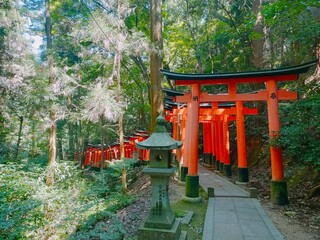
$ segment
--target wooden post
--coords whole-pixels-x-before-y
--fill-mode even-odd
[[[212,152],[212,145],[211,126],[211,122],[204,122],[203,125],[203,140],[204,158],[204,164],[209,167],[212,165],[212,158],[211,160]]]
[[[214,131],[215,143],[215,149],[216,155],[215,168],[218,172],[219,170],[220,157],[219,142],[219,118],[217,115],[215,118],[214,125],[214,129],[215,133]]]
[[[176,119],[172,124],[172,137],[173,139],[178,140],[178,122]],[[178,151],[177,149],[173,149],[171,154],[172,158],[172,160],[171,158],[173,164],[175,165],[177,160],[178,155]]]
[[[211,123],[212,133],[212,167],[215,167],[216,161],[216,156],[217,152],[216,145],[216,130],[215,123],[215,118],[212,119],[214,119]],[[218,110],[218,104],[217,102],[213,102],[212,105],[212,112],[214,115],[214,112],[217,108]]]
[[[271,80],[267,82],[268,100],[267,99],[268,111],[269,130],[270,146],[270,152],[272,173],[271,188],[271,202],[275,204],[283,205],[288,204],[288,200],[287,185],[284,179],[283,163],[282,158],[282,153],[281,146],[279,146],[277,142],[280,132],[279,106],[278,105],[278,90],[276,81]]]
[[[229,115],[225,114],[224,116],[223,123],[223,130],[224,148],[224,166],[223,171],[226,176],[231,176],[232,174],[231,170],[230,155],[230,149],[229,132]]]
[[[236,104],[236,112],[237,110],[236,121],[237,141],[238,161],[238,182],[243,183],[245,183],[249,181],[249,177],[247,165],[246,152],[246,147],[245,132],[244,121],[243,106],[243,102],[241,101],[237,101]]]
[[[189,163],[190,155],[190,145],[191,131],[192,127],[191,125],[192,123],[190,118],[191,114],[191,109],[192,107],[191,102],[188,102],[187,107],[187,114],[186,125],[184,142],[183,143],[184,147],[183,151],[184,151],[182,162],[180,170],[180,181],[185,182],[186,180],[186,176],[188,172]]]
[[[178,117],[180,117],[180,139],[178,139],[184,143],[186,143],[185,142],[185,138],[186,126],[186,119],[185,121],[186,116],[182,116],[184,115]],[[180,156],[178,158],[180,162],[180,164],[182,164],[184,157],[184,153],[185,145],[183,144],[179,151],[177,152],[180,152]]]
[[[210,126],[211,124],[211,141],[212,147],[211,145],[212,150],[211,161],[211,167],[214,167],[215,165],[216,157],[215,144],[214,129],[214,121],[211,121]]]
[[[222,172],[223,172],[224,161],[224,157],[223,152],[224,154],[223,147],[223,115],[220,115],[219,118],[218,127],[219,125],[218,129],[219,145],[219,159],[220,157],[219,166],[219,171]]]
[[[189,151],[185,154],[189,156],[188,169],[188,173],[186,177],[186,200],[193,199],[189,201],[197,201],[202,199],[199,196],[199,187],[198,164],[198,150],[199,122],[200,88],[200,84],[192,84],[192,97],[190,105],[190,108],[188,108],[188,117],[187,121],[189,122],[189,127],[186,133],[186,140],[189,141],[189,147],[188,145]]]

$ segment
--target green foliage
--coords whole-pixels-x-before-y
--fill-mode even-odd
[[[269,27],[272,32],[271,39],[274,49],[274,59],[271,60],[277,65],[285,64],[295,64],[312,59],[310,55],[314,54],[315,47],[319,42],[320,31],[319,16],[319,8],[320,6],[319,1],[315,0],[305,1],[299,1],[281,0],[265,4],[263,7],[262,13],[265,18],[266,26]],[[283,51],[285,47],[287,51]]]
[[[90,216],[86,225],[82,226],[80,230],[76,233],[70,236],[68,239],[96,239],[117,240],[121,240],[125,234],[126,233],[121,222],[117,219],[115,215],[109,212],[102,212],[94,216]],[[105,233],[107,232],[108,234]]]
[[[34,197],[36,191],[40,184],[37,174],[30,172],[23,171],[23,165],[19,165],[12,163],[0,166],[0,182],[1,180],[0,189],[0,238],[7,239],[17,239],[22,238],[24,231],[31,231],[41,226],[43,223],[41,219],[43,215],[40,210],[41,201]]]
[[[76,169],[72,162],[63,162],[56,165],[54,169],[56,178],[54,187],[47,187],[45,184],[46,168],[36,162],[9,163],[0,165],[0,239],[30,239],[53,238],[64,239],[68,238],[73,239],[91,239],[95,238],[108,239],[122,239],[125,233],[123,227],[117,218],[115,214],[118,210],[129,204],[135,199],[134,196],[129,196],[121,194],[121,176],[118,170],[126,166],[128,172],[133,176],[135,171],[133,167],[137,162],[129,160],[125,163],[116,163],[105,171],[97,173],[89,170],[82,172]],[[107,236],[111,238],[100,237],[102,236]]]
[[[281,135],[279,140],[283,148],[285,154],[291,158],[299,161],[311,163],[318,166],[320,169],[320,161],[319,157],[320,147],[320,95],[318,94],[300,100],[293,104],[283,107],[282,108],[282,114],[281,119],[284,120],[282,124]]]

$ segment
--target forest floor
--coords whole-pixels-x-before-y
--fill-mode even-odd
[[[302,168],[298,166],[286,166],[289,175],[288,186],[289,198],[290,204],[285,206],[277,206],[270,203],[270,190],[269,182],[271,169],[265,164],[254,167],[251,171],[249,184],[245,187],[256,187],[258,190],[258,198],[266,212],[279,230],[287,240],[313,240],[320,239],[320,196],[310,197],[310,190],[315,184],[319,184],[319,178],[318,173],[308,167]],[[139,196],[136,202],[119,211],[117,215],[124,225],[127,232],[126,239],[134,239],[140,225],[147,216],[150,202],[151,191],[149,177],[140,172],[140,175],[130,188],[130,194],[135,194]],[[171,180],[169,191],[171,204],[179,202],[184,193],[184,187],[178,185],[176,181]],[[228,180],[235,182],[237,178],[233,177]],[[202,239],[198,237],[194,239]]]

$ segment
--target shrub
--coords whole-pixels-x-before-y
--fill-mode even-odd
[[[320,95],[313,95],[311,97],[299,100],[293,104],[283,107],[282,108],[282,114],[281,119],[283,120],[282,123],[281,135],[279,139],[280,143],[282,146],[285,154],[295,160],[298,160],[304,162],[309,162],[316,165],[320,168],[320,161],[319,157],[320,147]]]
[[[116,218],[115,212],[133,201],[134,197],[121,194],[121,176],[119,170],[125,166],[131,172],[135,163],[131,161],[114,163],[110,168],[100,172],[88,172],[85,174],[74,166],[72,162],[67,162],[57,163],[54,169],[56,176],[55,187],[49,187],[45,186],[46,167],[36,162],[24,161],[20,163],[8,163],[0,165],[0,239],[41,239],[45,238],[64,239],[121,239],[125,232],[122,225]]]

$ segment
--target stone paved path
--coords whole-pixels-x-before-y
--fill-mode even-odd
[[[199,166],[199,172],[200,184],[206,192],[209,188],[214,188],[214,197],[209,198],[203,235],[203,240],[283,240],[284,238],[274,225],[261,206],[258,200],[254,198],[249,198],[249,193],[234,184],[201,166]]]

